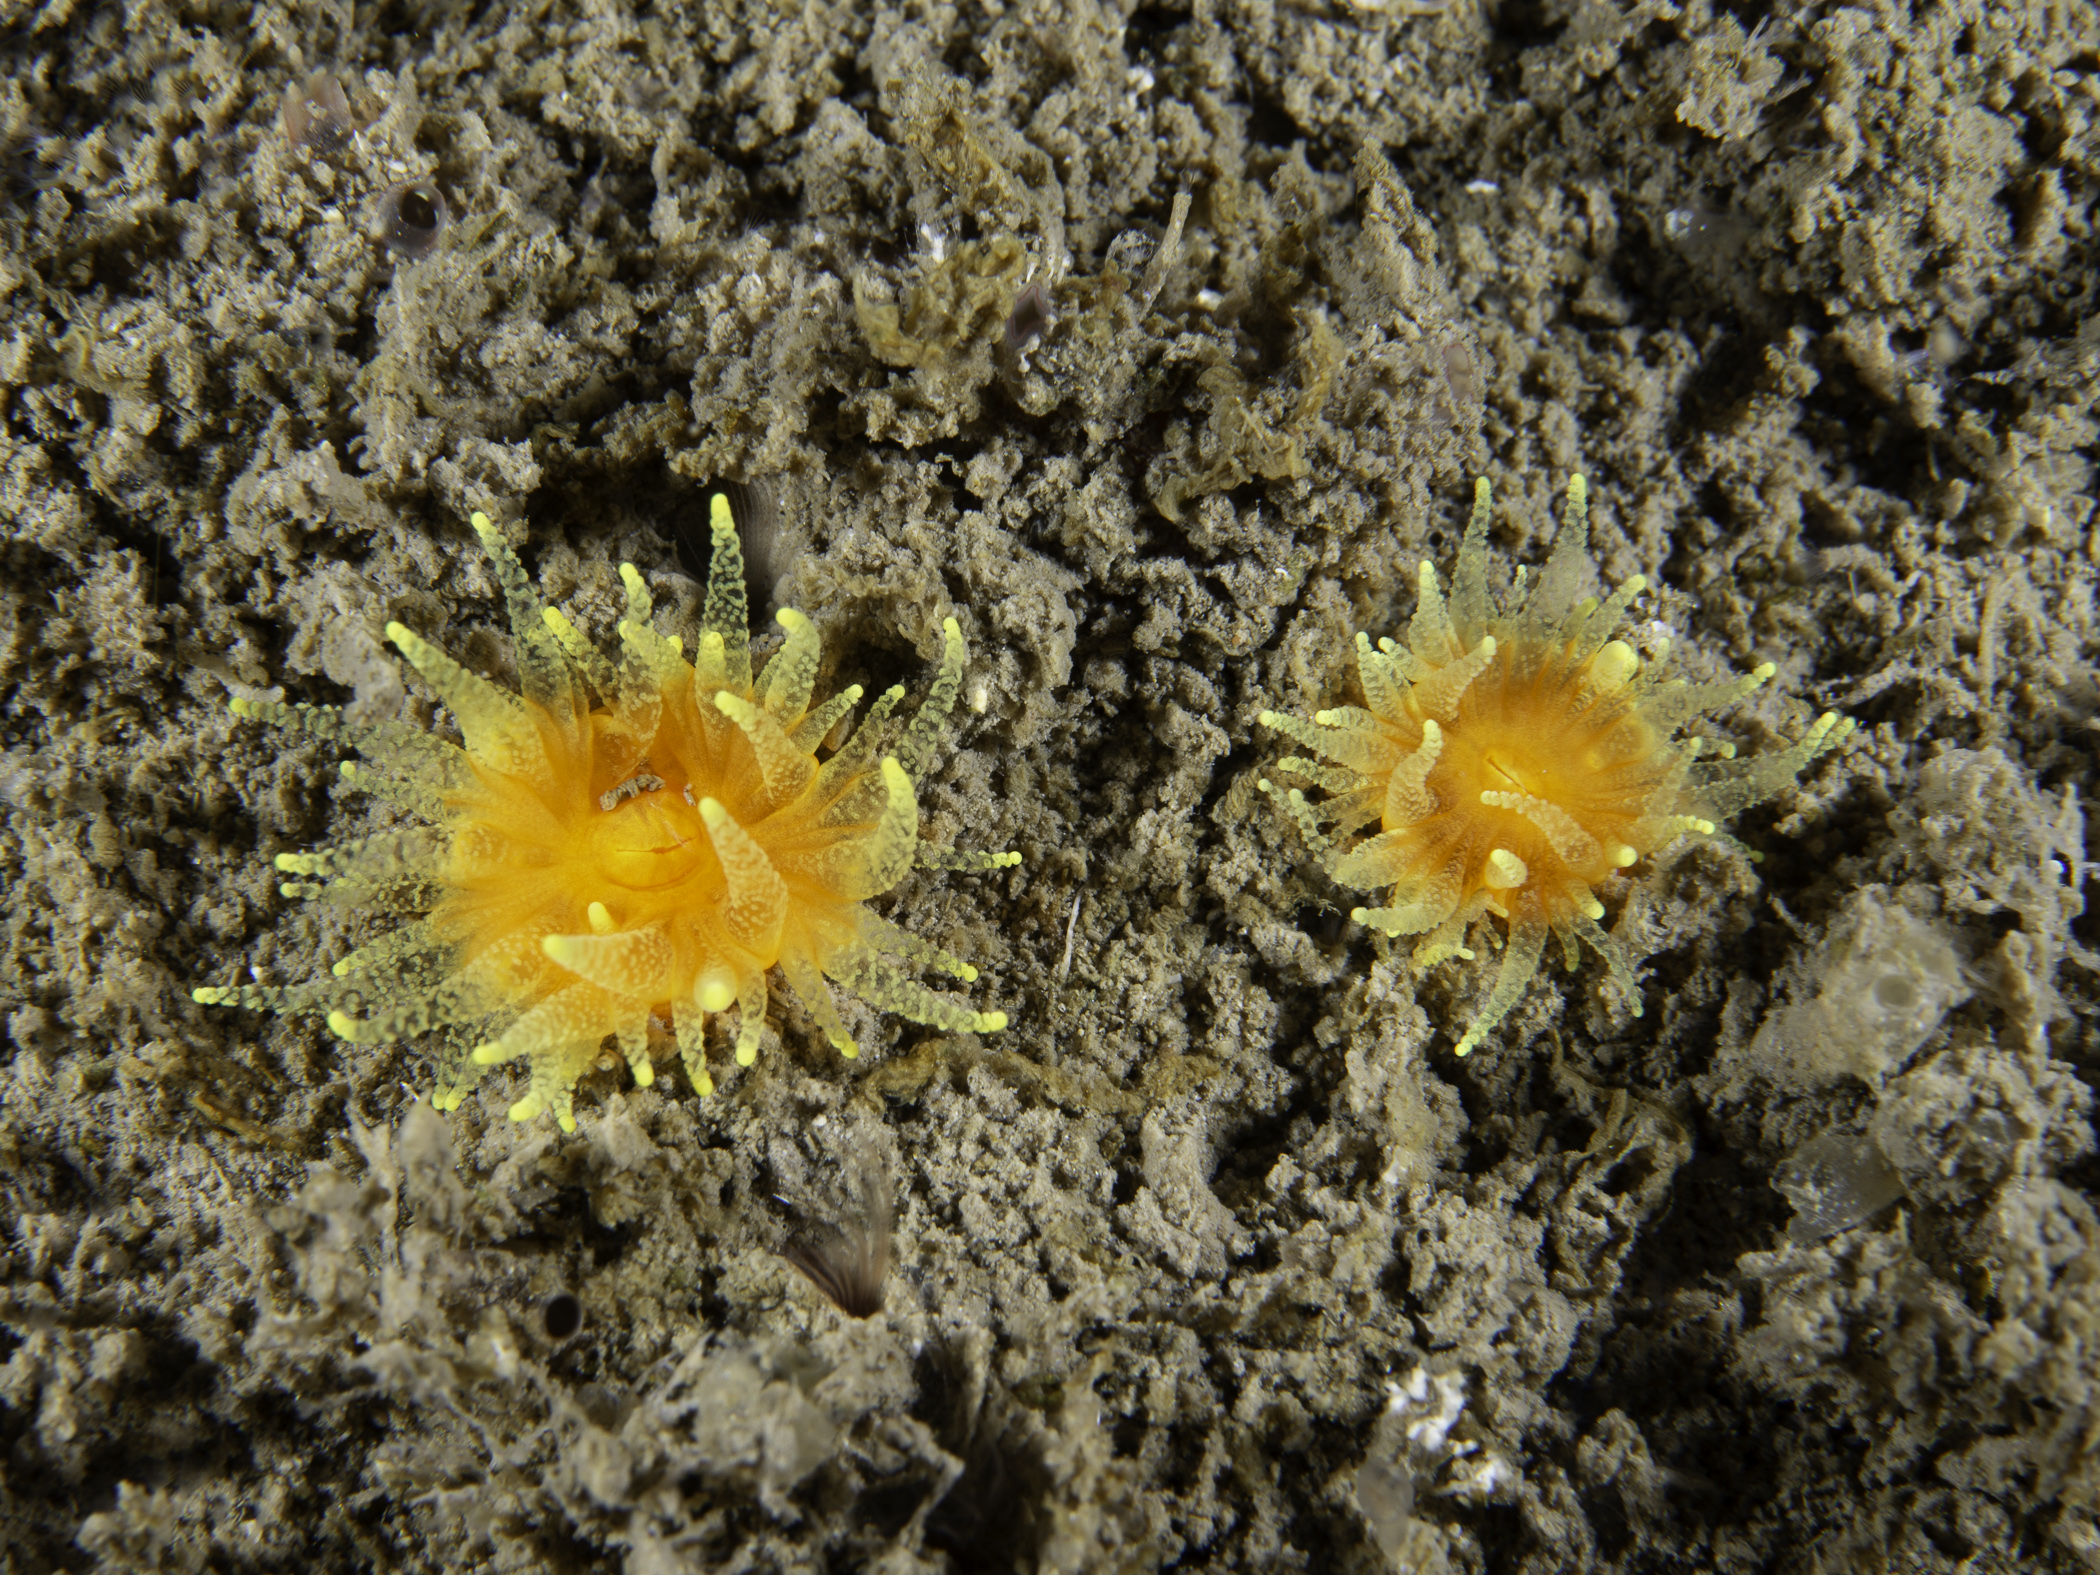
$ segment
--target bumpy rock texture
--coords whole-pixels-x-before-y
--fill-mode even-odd
[[[2100,1570],[2100,1217],[2089,1086],[2100,1071],[2083,801],[2094,783],[2100,16],[2092,6],[1782,6],[1741,17],[1674,0],[1425,8],[1366,0],[879,6],[211,7],[10,7],[0,51],[0,1025],[0,1568],[19,1572],[554,1569],[1761,1571]],[[779,527],[750,550],[754,602],[808,610],[834,687],[933,667],[951,616],[969,644],[956,750],[919,790],[927,840],[1021,850],[1021,868],[901,885],[887,916],[976,962],[1014,1026],[982,1040],[859,1012],[851,1067],[785,995],[756,1064],[698,1100],[665,1045],[651,1089],[611,1068],[578,1089],[579,1133],[507,1122],[494,1086],[438,1117],[421,1049],[343,1045],[316,1022],[194,1007],[192,984],[307,979],[370,934],[277,894],[269,857],[387,830],[388,810],[335,784],[335,749],[238,721],[227,697],[343,705],[356,722],[449,723],[377,639],[393,619],[514,683],[500,592],[464,520],[484,509],[518,542],[546,600],[601,640],[622,611],[621,560],[694,622],[716,483]],[[1496,961],[1424,974],[1363,929],[1253,786],[1275,755],[1254,717],[1350,703],[1351,633],[1401,625],[1422,557],[1448,563],[1476,473],[1495,481],[1494,580],[1542,559],[1570,470],[1590,476],[1601,581],[1650,578],[1637,633],[1698,680],[1771,659],[1779,680],[1722,722],[1746,750],[1794,737],[1825,707],[1858,719],[1850,745],[1720,843],[1667,854],[1605,922],[1644,957],[1642,1018],[1553,971],[1465,1063],[1448,1056]],[[896,1205],[885,1309],[846,1320],[779,1253],[881,1210]]]

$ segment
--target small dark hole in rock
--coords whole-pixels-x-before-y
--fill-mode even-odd
[[[542,1311],[543,1326],[548,1337],[557,1341],[565,1341],[579,1330],[583,1321],[583,1311],[579,1298],[571,1292],[561,1291],[549,1296],[543,1304]]]

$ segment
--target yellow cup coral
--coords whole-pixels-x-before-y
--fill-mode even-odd
[[[872,1004],[950,1031],[997,1031],[1007,1019],[933,992],[908,973],[915,962],[970,982],[977,970],[865,908],[914,865],[977,871],[1019,863],[1018,854],[965,852],[920,844],[913,777],[930,757],[959,688],[966,652],[955,620],[944,621],[945,655],[928,699],[908,725],[894,716],[903,688],[882,695],[849,740],[821,763],[814,752],[862,698],[857,685],[812,708],[820,640],[803,614],[780,611],[786,641],[756,678],[752,669],[741,553],[725,498],[712,499],[713,554],[696,657],[650,627],[651,598],[632,564],[620,567],[628,599],[615,663],[535,596],[519,561],[483,514],[471,519],[507,596],[523,695],[486,682],[397,622],[386,634],[454,713],[465,747],[398,724],[358,731],[331,709],[235,701],[236,712],[354,743],[368,763],[341,767],[348,780],[410,808],[433,826],[312,853],[278,855],[285,894],[423,914],[334,965],[332,979],[292,988],[216,987],[192,991],[197,1002],[325,1012],[332,1031],[356,1044],[442,1034],[436,1105],[453,1110],[487,1066],[523,1056],[531,1063],[530,1090],[508,1112],[521,1122],[547,1109],[573,1131],[572,1089],[613,1036],[640,1085],[654,1080],[648,1045],[652,1010],[672,1019],[688,1076],[702,1095],[712,1091],[703,1038],[705,1015],[737,1007],[737,1063],[755,1060],[776,965],[838,1050],[857,1053],[824,981],[838,979]]]
[[[1285,757],[1277,768],[1309,780],[1328,794],[1317,806],[1293,787],[1281,804],[1338,882],[1366,891],[1391,888],[1386,906],[1354,908],[1352,918],[1392,935],[1424,935],[1412,957],[1418,968],[1474,954],[1464,943],[1473,921],[1491,913],[1507,925],[1505,959],[1487,1002],[1455,1048],[1466,1056],[1521,998],[1536,972],[1549,934],[1559,934],[1569,968],[1578,964],[1578,938],[1598,950],[1640,1014],[1631,957],[1598,923],[1606,911],[1597,896],[1643,858],[1685,833],[1712,834],[1718,822],[1785,789],[1807,763],[1848,736],[1852,722],[1826,713],[1789,749],[1738,762],[1731,745],[1674,736],[1691,719],[1747,696],[1775,673],[1769,663],[1731,681],[1696,685],[1660,679],[1613,631],[1646,580],[1635,576],[1603,602],[1579,596],[1588,568],[1586,481],[1570,479],[1565,521],[1537,583],[1527,594],[1521,567],[1509,606],[1494,607],[1486,583],[1490,484],[1481,479],[1447,603],[1434,568],[1424,561],[1406,646],[1357,634],[1357,662],[1365,705],[1319,712],[1312,721],[1266,711],[1258,719],[1325,758]],[[1345,847],[1341,839],[1375,824],[1378,831]]]

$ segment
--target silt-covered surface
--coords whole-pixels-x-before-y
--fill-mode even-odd
[[[2090,6],[1290,5],[239,7],[12,8],[0,40],[0,565],[0,1566],[13,1570],[1940,1571],[2100,1569],[2100,1231],[2090,1115],[2096,934],[2083,914],[2093,737],[2100,18]],[[982,969],[970,997],[1013,1018],[999,1035],[949,1037],[845,1004],[863,1055],[846,1064],[790,1001],[755,1064],[697,1100],[667,1046],[652,1089],[611,1068],[579,1088],[577,1134],[504,1120],[514,1072],[437,1117],[422,1049],[341,1044],[319,1022],[193,1005],[193,985],[306,980],[375,932],[372,918],[282,899],[270,857],[384,829],[396,813],[337,784],[338,746],[235,718],[230,695],[342,705],[354,720],[448,724],[378,635],[399,619],[496,679],[515,678],[501,596],[464,517],[486,510],[574,623],[608,643],[631,560],[674,629],[692,624],[705,574],[707,492],[731,482],[773,498],[781,530],[752,560],[754,603],[803,608],[825,639],[822,685],[925,683],[951,616],[972,652],[949,752],[919,787],[928,838],[1023,853],[1017,870],[911,877],[878,907]],[[1476,474],[1498,495],[1492,576],[1544,558],[1570,471],[1588,475],[1600,586],[1648,575],[1628,639],[1706,680],[1772,660],[1777,679],[1717,724],[1749,753],[1840,710],[1859,731],[1788,794],[1647,864],[1605,922],[1644,961],[1640,1018],[1555,964],[1471,1058],[1449,1052],[1493,981],[1494,949],[1423,972],[1362,926],[1255,784],[1283,749],[1255,716],[1351,703],[1353,634],[1400,632],[1422,558],[1448,568]],[[780,1253],[867,1222],[889,1192],[896,1208],[884,1310],[846,1319]]]

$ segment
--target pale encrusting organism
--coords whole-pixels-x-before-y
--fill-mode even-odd
[[[1497,608],[1486,587],[1490,484],[1481,479],[1447,602],[1432,565],[1420,564],[1418,604],[1405,643],[1355,636],[1363,704],[1319,712],[1312,721],[1267,711],[1259,718],[1324,758],[1285,757],[1277,768],[1326,790],[1320,803],[1265,781],[1337,882],[1365,891],[1390,890],[1384,906],[1354,908],[1352,918],[1391,935],[1422,935],[1412,957],[1417,968],[1475,955],[1465,942],[1475,920],[1493,914],[1508,932],[1500,973],[1486,1002],[1455,1048],[1464,1057],[1512,1009],[1536,973],[1549,935],[1558,934],[1571,971],[1585,940],[1602,956],[1637,1016],[1642,1008],[1627,949],[1601,927],[1602,901],[1637,863],[1683,834],[1712,835],[1721,821],[1786,789],[1809,762],[1850,735],[1852,722],[1824,713],[1792,747],[1739,761],[1731,744],[1676,733],[1695,718],[1748,696],[1775,673],[1769,662],[1733,680],[1699,684],[1664,679],[1615,633],[1620,618],[1647,583],[1637,575],[1602,602],[1581,594],[1589,572],[1586,480],[1571,478],[1564,522],[1543,571],[1529,588],[1522,568],[1506,605]]]
[[[292,988],[211,987],[192,992],[200,1003],[323,1011],[336,1035],[358,1044],[437,1036],[437,1107],[453,1110],[488,1066],[523,1056],[530,1062],[530,1090],[509,1109],[521,1121],[548,1110],[573,1131],[572,1089],[613,1037],[639,1085],[652,1083],[651,1014],[669,1018],[694,1088],[712,1092],[704,1045],[705,1015],[737,1009],[736,1061],[756,1059],[775,966],[841,1053],[857,1053],[824,980],[844,983],[872,1005],[954,1032],[999,1030],[1007,1018],[935,992],[911,975],[915,964],[974,981],[976,969],[865,907],[914,866],[980,871],[1018,863],[1018,854],[959,851],[920,843],[914,777],[930,762],[959,688],[966,654],[956,621],[944,621],[945,654],[927,699],[909,722],[896,716],[902,686],[882,694],[850,737],[821,762],[815,752],[862,698],[858,685],[812,707],[820,640],[809,619],[789,608],[776,615],[787,637],[760,674],[753,675],[741,554],[725,498],[712,499],[712,561],[696,653],[650,626],[651,598],[636,569],[621,565],[627,600],[618,659],[608,659],[535,594],[517,558],[484,514],[471,520],[505,590],[523,694],[490,684],[397,622],[385,632],[454,714],[464,746],[400,724],[357,730],[330,709],[236,700],[236,712],[346,741],[365,757],[342,774],[431,822],[429,828],[276,859],[287,895],[420,915],[334,965],[331,978]]]

